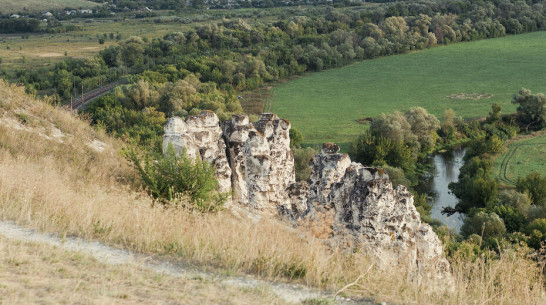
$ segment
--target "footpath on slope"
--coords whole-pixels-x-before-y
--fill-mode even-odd
[[[65,250],[85,253],[104,263],[112,265],[119,265],[126,264],[141,267],[155,272],[177,277],[192,278],[199,277],[215,281],[221,284],[237,287],[267,287],[274,293],[287,302],[300,303],[306,300],[321,298],[335,298],[330,293],[293,284],[277,283],[256,279],[249,276],[244,277],[240,276],[229,277],[210,272],[206,272],[192,266],[158,259],[132,252],[111,247],[99,242],[92,242],[77,238],[71,237],[62,238],[52,234],[39,233],[31,229],[25,228],[8,221],[0,221],[0,235],[10,239],[52,245]],[[370,299],[357,301],[337,296],[334,301],[338,304],[354,304],[371,305],[376,303]]]

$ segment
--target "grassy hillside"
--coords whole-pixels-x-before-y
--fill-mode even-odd
[[[63,250],[57,247],[34,243],[27,243],[3,238],[0,234],[0,304],[164,304],[223,304],[227,302],[234,304],[286,304],[270,291],[262,289],[240,288],[217,284],[213,281],[197,278],[190,279],[175,277],[128,265],[107,265],[88,255],[77,252]]]
[[[100,5],[94,2],[83,0],[21,0],[13,1],[2,1],[2,4],[0,8],[0,12],[5,13],[12,13],[39,12],[45,12],[49,10],[58,10],[63,9],[68,7],[76,9],[85,8],[90,8]]]
[[[532,136],[522,136],[509,141],[506,151],[501,155],[497,157],[495,164],[495,172],[500,180],[506,184],[513,185],[518,177],[523,177],[534,171],[538,172],[542,174],[546,173],[546,132],[542,132]]]
[[[217,214],[198,214],[179,208],[166,208],[152,205],[151,199],[136,187],[134,170],[127,165],[119,153],[123,144],[90,127],[87,122],[66,111],[25,95],[22,88],[13,87],[0,80],[0,220],[9,220],[43,231],[95,240],[151,255],[162,255],[168,259],[184,261],[229,274],[248,273],[270,279],[300,283],[336,291],[359,278],[358,285],[350,286],[344,293],[359,297],[364,296],[397,303],[438,304],[536,304],[545,302],[541,270],[534,261],[527,259],[525,251],[508,251],[493,260],[486,257],[466,258],[465,248],[451,258],[453,281],[450,290],[428,289],[436,283],[409,281],[403,266],[379,271],[367,260],[364,253],[348,253],[327,247],[322,240],[314,238],[310,232],[297,231],[274,220],[262,219],[255,222],[242,214],[223,211]],[[9,272],[28,272],[25,268],[40,260],[41,250],[19,256],[25,262],[18,271],[14,271],[9,260],[0,263],[0,290],[8,288],[9,297],[13,297],[12,290],[32,296],[45,288],[31,276],[20,275],[9,286],[1,282],[5,278],[13,279]],[[66,270],[91,270],[86,275],[86,279],[99,272],[95,263],[81,265],[77,262],[70,262],[70,255],[53,253]],[[140,273],[133,274],[116,274],[112,283],[138,281]],[[47,273],[52,283],[59,283],[58,274],[50,269],[41,272]],[[5,258],[3,247],[7,248],[8,259],[14,255],[0,239],[0,257]],[[200,302],[197,296],[188,294],[182,303]],[[65,290],[61,290],[53,303],[65,300]],[[83,300],[88,298],[98,286],[90,285],[91,292],[82,295]],[[130,291],[121,291],[123,296],[134,297]],[[246,303],[254,303],[254,295]],[[40,265],[36,268],[50,267]]]
[[[441,115],[445,109],[453,108],[458,114],[468,118],[488,115],[492,103],[502,104],[504,113],[516,111],[510,102],[513,94],[523,87],[530,89],[534,92],[546,92],[546,58],[543,53],[546,48],[546,31],[527,34],[458,44],[426,50],[410,54],[394,56],[365,61],[341,68],[313,74],[285,83],[273,89],[273,95],[268,102],[272,111],[292,122],[294,126],[303,132],[306,144],[319,144],[325,141],[346,144],[367,127],[357,123],[358,118],[371,117],[397,110],[402,111],[414,106],[422,106],[435,115]]]

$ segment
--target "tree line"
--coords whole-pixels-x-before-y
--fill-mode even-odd
[[[517,179],[514,189],[501,189],[493,173],[494,159],[504,147],[505,141],[513,137],[518,133],[546,129],[546,97],[542,93],[534,94],[524,88],[513,96],[512,103],[518,105],[517,114],[501,115],[502,108],[495,103],[485,121],[465,121],[451,110],[446,110],[441,121],[422,108],[414,107],[403,113],[397,112],[382,115],[372,120],[369,130],[354,141],[350,152],[352,159],[365,164],[382,167],[387,171],[394,185],[402,184],[414,190],[415,196],[415,204],[423,220],[433,226],[438,234],[446,240],[448,251],[453,253],[462,247],[468,248],[470,255],[478,255],[484,251],[495,250],[508,247],[512,244],[523,243],[532,248],[539,249],[546,244],[546,177],[545,173],[533,172]],[[443,211],[448,214],[458,212],[466,215],[460,234],[451,232],[440,222],[431,218],[429,214],[431,207],[427,202],[425,195],[416,193],[414,188],[429,177],[430,170],[424,170],[431,152],[461,145],[466,146],[465,163],[461,168],[458,181],[450,184],[449,188],[459,201],[455,208],[447,208]],[[296,159],[305,156],[300,150],[295,153]]]
[[[508,33],[516,33],[543,29],[545,24],[543,2],[531,3],[512,1],[413,1],[384,4],[377,7],[359,7],[355,10],[339,9],[331,7],[309,7],[305,9],[283,9],[280,13],[278,22],[249,24],[241,19],[225,19],[221,22],[197,27],[185,33],[171,33],[151,41],[138,37],[132,37],[102,51],[97,57],[85,59],[69,59],[55,65],[54,69],[20,70],[5,76],[15,82],[24,83],[29,92],[59,95],[57,100],[67,101],[83,88],[87,90],[127,75],[130,83],[117,89],[112,95],[101,100],[87,110],[95,123],[104,125],[107,130],[130,137],[136,133],[139,143],[153,143],[151,130],[160,130],[154,125],[145,133],[137,132],[144,125],[158,123],[156,117],[185,116],[207,109],[215,111],[222,120],[242,110],[237,97],[238,92],[257,88],[268,82],[273,82],[311,71],[318,71],[348,64],[354,61],[401,53],[432,47],[436,45],[502,36]],[[134,124],[135,117],[152,117],[138,124]],[[110,118],[105,113],[113,113]]]

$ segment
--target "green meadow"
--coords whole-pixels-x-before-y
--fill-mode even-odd
[[[546,173],[546,132],[532,137],[524,136],[520,139],[515,139],[509,143],[506,151],[496,159],[495,166],[495,172],[501,182],[508,185],[513,185],[518,177],[523,177],[534,171],[544,174]]]
[[[523,87],[530,89],[533,93],[546,91],[546,31],[527,34],[438,47],[418,52],[363,61],[344,67],[311,74],[277,86],[273,90],[267,105],[270,110],[291,121],[292,125],[303,132],[305,145],[318,145],[326,141],[336,142],[346,149],[351,141],[368,127],[358,123],[358,118],[371,117],[397,110],[404,111],[411,107],[420,106],[440,117],[446,109],[454,109],[458,115],[468,118],[487,116],[492,103],[501,103],[504,113],[515,112],[515,105],[511,104],[512,96]]]

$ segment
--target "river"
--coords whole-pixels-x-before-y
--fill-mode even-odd
[[[433,161],[436,168],[436,172],[429,185],[429,189],[434,195],[434,200],[432,204],[431,217],[440,220],[449,227],[459,232],[460,228],[463,224],[462,215],[456,213],[448,217],[442,214],[441,212],[444,207],[453,207],[457,204],[458,200],[449,190],[448,187],[449,183],[457,181],[460,169],[464,162],[463,158],[465,154],[465,149],[459,149],[451,152],[435,154],[433,158]]]

